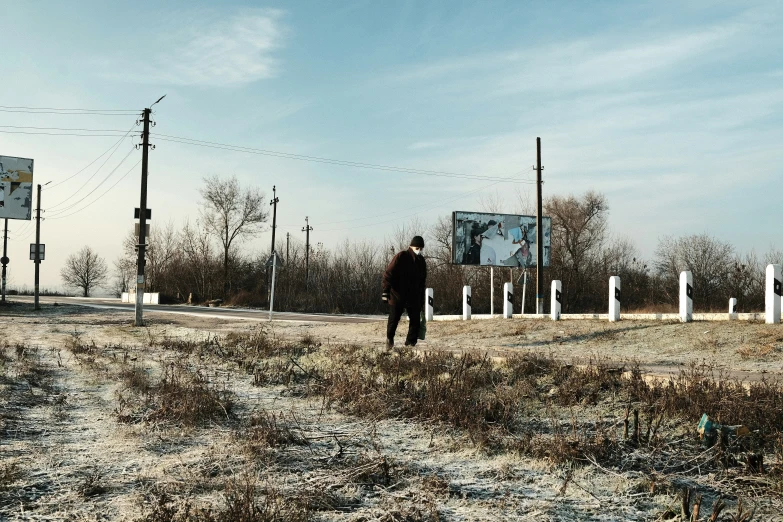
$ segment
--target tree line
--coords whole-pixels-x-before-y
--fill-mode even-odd
[[[644,260],[631,240],[613,235],[609,228],[609,204],[605,195],[592,191],[577,195],[552,196],[544,200],[544,214],[552,217],[551,266],[544,270],[546,309],[549,302],[549,281],[562,280],[562,309],[564,313],[604,312],[608,306],[608,277],[621,276],[623,311],[672,312],[677,310],[679,272],[690,269],[694,280],[694,309],[700,311],[727,311],[729,297],[737,297],[739,312],[763,310],[765,266],[769,263],[783,263],[783,252],[773,248],[763,256],[737,252],[732,244],[704,234],[660,238],[653,261]],[[259,188],[241,186],[236,178],[205,178],[199,217],[178,227],[171,223],[151,228],[146,257],[147,292],[160,292],[162,301],[202,303],[219,299],[230,305],[265,307],[269,305],[271,274],[265,263],[271,254],[271,247],[252,254],[241,245],[270,227],[268,205]],[[418,221],[401,224],[383,243],[346,240],[330,250],[320,243],[310,246],[308,279],[305,246],[300,240],[279,241],[275,248],[283,265],[276,272],[275,301],[276,310],[357,314],[386,313],[386,306],[380,299],[381,276],[389,260],[416,235],[425,236],[429,287],[434,288],[436,313],[453,314],[461,313],[463,285],[471,285],[473,312],[486,313],[490,308],[490,267],[452,265],[452,224],[450,214],[429,224]],[[97,286],[107,287],[117,295],[135,288],[137,238],[131,233],[125,239],[122,253],[114,262],[111,278],[105,262],[87,246],[69,257],[61,273],[64,282],[86,296]],[[514,311],[520,311],[522,296],[522,268],[494,268],[495,310],[500,311],[504,282],[515,282]],[[535,310],[535,268],[529,271],[524,310],[529,313]]]

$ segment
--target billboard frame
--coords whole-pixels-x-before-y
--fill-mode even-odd
[[[2,205],[0,205],[0,219],[6,219],[23,220],[28,221],[32,220],[33,196],[34,170],[34,159],[20,157],[0,155],[0,164],[2,167],[0,170],[1,181],[0,192],[2,192]],[[26,185],[29,184],[29,193],[27,194],[27,206],[23,202],[18,208],[12,209],[8,202],[12,201],[11,196],[22,190],[21,185]],[[16,181],[12,179],[11,173],[15,173],[18,177],[21,171],[24,178],[30,177],[21,181]],[[23,162],[29,162],[29,168],[22,172],[21,168],[28,166],[19,164]],[[21,186],[12,191],[15,183]],[[26,214],[22,216],[21,212],[26,210]],[[5,185],[9,185],[7,193]]]
[[[504,237],[503,244],[507,243],[510,231],[508,226],[504,227],[500,225],[517,222],[520,226],[525,221],[527,226],[519,239],[525,238],[530,226],[536,227],[536,216],[487,212],[467,211],[452,211],[452,249],[450,263],[454,265],[467,266],[498,267],[532,269],[538,267],[538,259],[531,263],[523,263],[516,254],[509,251],[510,255],[502,260],[495,257],[495,263],[466,263],[458,259],[459,251],[458,245],[465,241],[464,236],[458,244],[457,234],[458,215],[487,216],[487,222],[496,221],[490,226],[497,226],[496,232]],[[542,268],[550,267],[551,261],[551,217],[542,215],[542,223],[544,243],[543,248],[544,252]],[[528,257],[536,255],[536,243],[528,241]],[[517,264],[504,264],[513,257],[517,257]],[[520,243],[512,238],[511,250],[515,250],[515,245]],[[462,256],[467,255],[466,245],[462,247]],[[538,229],[535,233],[537,242],[539,238]],[[485,230],[481,232],[483,240],[489,238],[483,235]]]

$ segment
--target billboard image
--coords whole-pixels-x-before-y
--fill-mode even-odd
[[[33,159],[4,156],[0,156],[0,218],[31,220],[32,210]]]
[[[510,267],[537,267],[537,243],[539,236],[536,226],[536,216],[529,216],[458,211],[453,213],[453,264]],[[542,216],[543,266],[549,266],[551,249],[551,218]]]

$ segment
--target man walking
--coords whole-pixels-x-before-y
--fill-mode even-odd
[[[393,347],[396,330],[403,311],[406,310],[409,318],[409,327],[405,343],[406,346],[416,346],[420,325],[420,314],[424,303],[426,283],[426,262],[422,255],[425,240],[420,236],[415,236],[411,241],[409,248],[398,253],[394,256],[384,272],[382,286],[382,299],[390,304],[387,328],[387,347]]]

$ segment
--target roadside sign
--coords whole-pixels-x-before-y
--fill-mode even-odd
[[[139,223],[135,223],[134,232],[135,236],[138,237],[140,233],[140,225]],[[150,224],[145,224],[145,236],[149,238],[150,232]]]
[[[269,257],[265,263],[265,267],[273,267],[273,265],[276,265],[276,267],[281,268],[285,265],[281,257],[276,254],[276,252],[269,256]],[[275,262],[274,259],[276,256],[277,260]]]
[[[39,254],[38,259],[40,261],[45,260],[45,244],[40,244]],[[36,244],[30,244],[30,260],[36,260]]]
[[[134,218],[136,219],[140,219],[140,209],[135,207],[134,212]],[[147,208],[146,211],[146,219],[151,219],[151,209]]]

